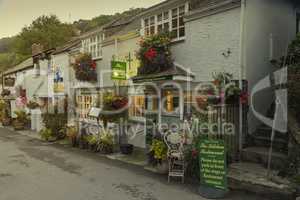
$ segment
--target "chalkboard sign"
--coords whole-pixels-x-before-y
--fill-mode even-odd
[[[227,191],[227,175],[226,154],[226,150],[224,142],[225,141],[219,140],[202,139],[199,145],[200,155],[199,153],[200,159],[200,171],[201,185],[215,189]]]

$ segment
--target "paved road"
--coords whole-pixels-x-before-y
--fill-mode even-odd
[[[152,174],[141,169],[105,159],[98,155],[73,148],[47,144],[5,129],[0,128],[0,200],[136,200],[191,200],[204,199],[197,195],[194,187],[177,183],[168,184],[165,177]],[[257,197],[252,196],[241,193],[235,193],[226,199],[257,200]]]

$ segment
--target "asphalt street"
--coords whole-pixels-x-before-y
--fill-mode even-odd
[[[167,183],[167,177],[148,172],[141,168],[110,160],[100,155],[86,151],[61,145],[44,143],[40,141],[26,136],[20,135],[15,132],[0,128],[0,200],[184,200],[198,200],[205,199],[197,194],[197,187],[187,184],[183,185],[178,182]],[[259,197],[239,192],[234,192],[225,199],[257,200]]]

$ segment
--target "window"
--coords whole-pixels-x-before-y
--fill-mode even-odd
[[[185,31],[184,16],[185,14],[188,10],[188,4],[186,4],[181,6],[164,12],[157,15],[153,16],[143,19],[142,23],[143,29],[143,35],[148,36],[159,33],[171,32],[171,35],[172,39],[181,39],[185,37]]]
[[[95,99],[95,97],[91,95],[80,95],[78,96],[77,97],[77,107],[78,113],[76,114],[78,114],[80,119],[87,119],[88,117],[88,115],[89,111],[94,103]]]
[[[97,59],[102,57],[102,46],[103,36],[101,35],[96,35],[82,41],[82,46],[83,52],[88,53],[90,53],[93,59]]]
[[[179,114],[180,100],[180,98],[178,92],[173,90],[166,90],[164,91],[163,92],[163,104],[164,108],[163,109],[166,114]]]
[[[143,95],[139,95],[141,96],[132,96],[131,99],[132,100],[129,110],[129,115],[132,117],[142,117],[144,116],[145,104],[145,96]]]

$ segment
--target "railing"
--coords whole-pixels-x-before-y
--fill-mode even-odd
[[[208,116],[208,121],[211,126],[212,126],[210,131],[207,137],[213,139],[224,140],[227,150],[231,159],[234,159],[238,158],[240,142],[240,128],[239,106],[237,105],[225,105],[221,106],[217,105],[218,106],[211,106],[209,107]],[[242,124],[246,127],[246,120],[243,119],[243,120]]]

